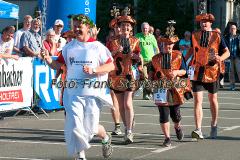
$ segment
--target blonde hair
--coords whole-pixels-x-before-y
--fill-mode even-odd
[[[39,25],[40,26],[41,26],[41,22],[40,19],[36,18],[35,17],[32,21],[32,24],[38,23]]]
[[[28,20],[32,21],[32,16],[28,15],[25,15],[24,17],[24,21]]]
[[[55,33],[55,32],[53,28],[49,28],[51,29],[48,29],[46,35],[48,35],[52,33],[56,34]]]

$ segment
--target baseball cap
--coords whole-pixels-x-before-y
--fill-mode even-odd
[[[57,19],[54,24],[55,25],[62,25],[63,27],[64,24],[62,20],[61,19]]]

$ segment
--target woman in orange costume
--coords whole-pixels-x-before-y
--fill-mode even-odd
[[[154,99],[155,103],[158,107],[160,115],[160,121],[161,127],[165,137],[163,144],[163,146],[167,147],[171,146],[170,131],[169,114],[172,119],[178,140],[182,140],[184,136],[180,123],[181,120],[180,107],[184,102],[184,98],[191,98],[191,92],[189,92],[190,83],[186,77],[186,65],[183,57],[180,51],[173,49],[174,44],[178,41],[178,37],[174,35],[173,36],[174,32],[172,32],[163,37],[161,37],[160,40],[163,45],[163,53],[160,53],[154,56],[152,59],[151,69],[149,73],[149,77],[152,81],[153,86],[154,90]],[[174,29],[171,24],[167,29]]]
[[[129,16],[125,15],[118,18],[118,22],[120,26],[121,31],[121,35],[115,39],[110,42],[108,47],[111,52],[114,59],[115,66],[115,70],[109,73],[109,81],[110,87],[116,95],[119,106],[120,114],[125,127],[125,133],[124,140],[126,144],[133,143],[133,134],[132,130],[133,124],[134,114],[132,101],[133,93],[137,87],[133,70],[133,65],[138,63],[140,60],[140,56],[139,58],[140,53],[139,40],[129,34],[132,32],[133,26],[136,23],[134,19]],[[141,67],[139,66],[138,70]]]
[[[119,106],[116,95],[112,89],[110,92],[113,103],[113,108],[111,110],[113,120],[115,124],[114,130],[113,130],[111,134],[114,135],[118,135],[122,134],[121,130],[120,121],[120,115]],[[121,34],[120,30],[120,26],[118,24],[118,20],[119,18],[118,13],[119,15],[119,10],[113,8],[113,10],[115,18],[111,20],[109,24],[109,27],[111,30],[112,31],[108,33],[113,33],[113,35],[108,34],[110,35],[107,37],[106,46],[108,48],[110,48],[110,46],[109,46],[111,42],[112,41],[118,38],[119,38],[120,34]]]

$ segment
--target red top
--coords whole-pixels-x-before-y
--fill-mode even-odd
[[[53,46],[52,43],[49,42],[45,40],[43,42],[44,47],[48,50],[49,53],[51,53],[51,50]],[[54,55],[51,56],[57,56],[58,54],[57,48],[55,48]]]

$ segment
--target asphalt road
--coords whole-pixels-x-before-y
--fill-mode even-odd
[[[172,147],[166,148],[162,146],[164,138],[160,128],[158,111],[152,101],[140,100],[137,96],[134,101],[134,105],[136,125],[134,129],[135,135],[133,144],[127,145],[123,145],[123,136],[113,136],[113,143],[114,150],[111,160],[153,160],[157,159],[164,160],[240,160],[240,90],[234,91],[221,90],[219,93],[219,100],[220,110],[218,127],[219,127],[218,138],[215,140],[208,139],[209,134],[211,117],[206,92],[204,95],[204,101],[203,106],[204,110],[203,127],[203,132],[206,139],[196,142],[190,138],[191,131],[195,129],[193,113],[193,101],[188,101],[182,106],[181,111],[183,117],[182,121],[185,137],[181,142],[177,141],[174,131],[173,126],[171,126],[171,134],[173,142]],[[39,119],[27,114],[14,117],[7,117],[2,121],[0,121],[0,160],[45,160],[49,159],[54,160],[67,160],[74,159],[67,155],[63,132],[64,122],[64,111],[50,112],[48,118],[43,114],[39,114]],[[95,137],[92,141],[92,147],[86,152],[87,160],[102,160],[101,145],[99,138]],[[108,108],[104,108],[101,115],[101,122],[109,132],[113,129],[113,125],[110,112]]]

